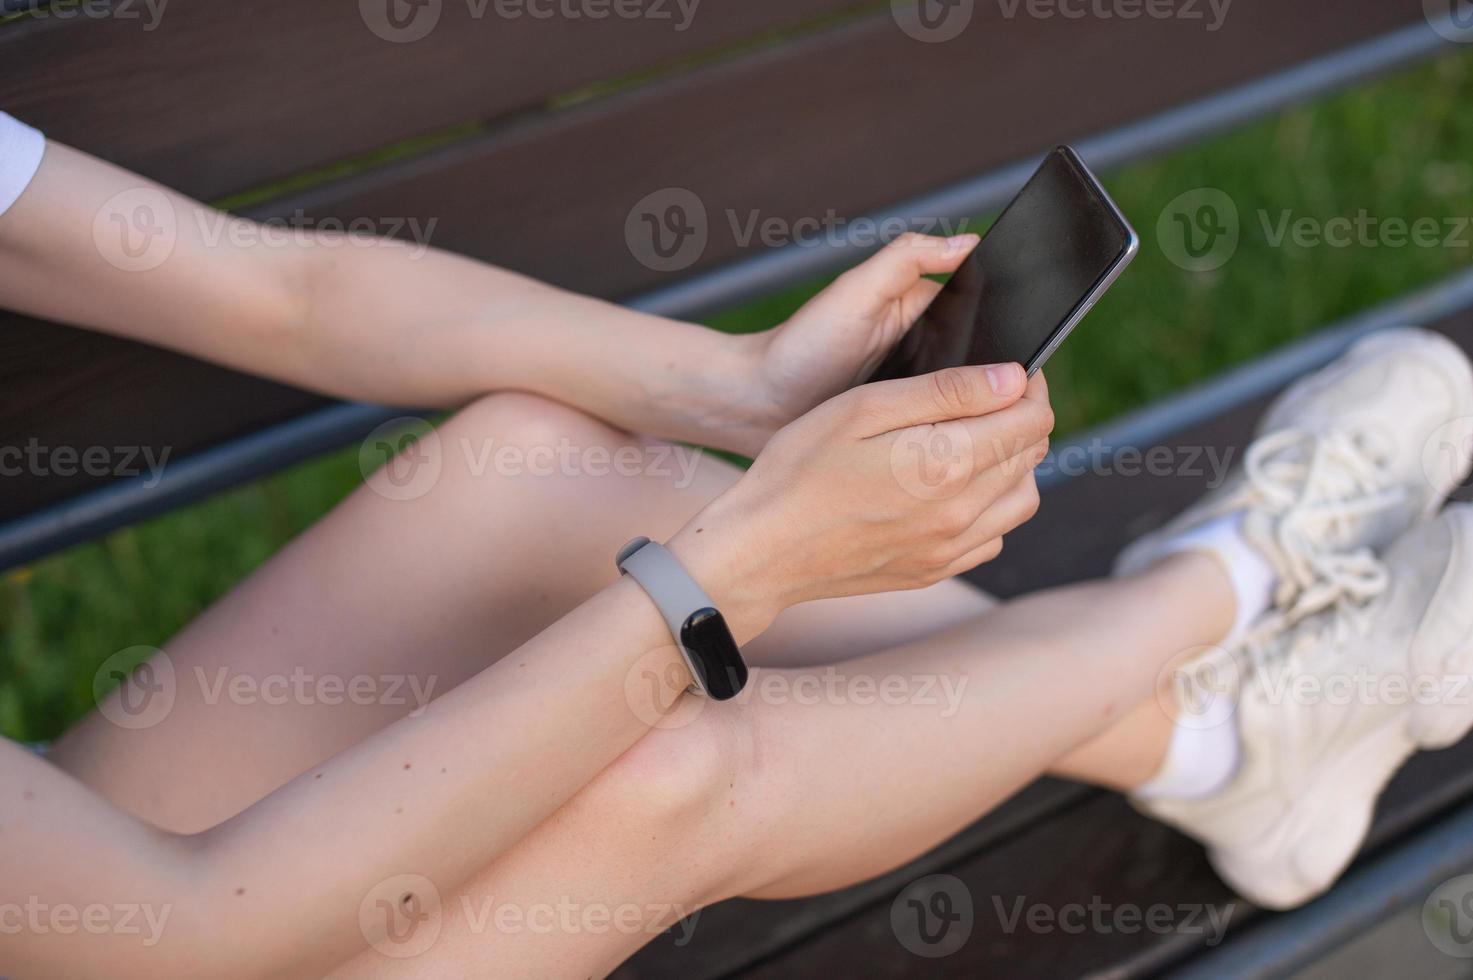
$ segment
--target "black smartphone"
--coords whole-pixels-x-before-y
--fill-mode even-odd
[[[1128,265],[1140,249],[1138,236],[1094,175],[1070,146],[1060,146],[1050,153],[916,323],[869,380],[876,381],[919,375],[963,364],[1021,363],[1030,376],[1037,371]]]

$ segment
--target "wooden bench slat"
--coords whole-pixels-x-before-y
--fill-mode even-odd
[[[772,217],[854,215],[950,179],[1009,162],[1051,143],[1140,115],[1421,17],[1417,0],[1315,0],[1284,9],[1267,0],[1238,0],[1223,31],[1211,34],[1193,22],[1119,22],[1103,26],[1061,19],[1000,21],[1000,8],[979,8],[979,22],[953,43],[924,45],[905,36],[885,13],[675,80],[526,123],[252,210],[259,216],[399,217],[437,222],[431,241],[594,293],[618,296],[672,279],[638,265],[624,241],[624,222],[635,200],[666,183],[697,188],[706,199],[714,234],[700,268],[760,250],[761,242],[738,246],[724,212]],[[87,447],[106,435],[118,445],[168,446],[174,459],[322,403],[312,396],[193,363],[150,349],[0,314],[0,381],[9,396],[0,411],[0,443]],[[14,478],[0,502],[0,519],[15,517],[105,481],[81,474],[71,478]],[[80,29],[70,22],[22,32],[47,41]],[[1006,98],[991,90],[998,78],[1018,79]],[[915,95],[929,90],[957,93],[945,104]],[[96,428],[97,404],[109,406],[107,428]],[[977,107],[960,128],[958,104]],[[914,77],[915,89],[892,85],[895,77]],[[191,412],[159,412],[159,405],[187,405]],[[1192,80],[1162,87],[1160,78]],[[1072,98],[1088,87],[1091,99]]]
[[[260,216],[316,215],[344,220],[381,214],[439,221],[432,242],[581,291],[618,298],[670,284],[687,274],[765,251],[764,241],[747,235],[751,220],[855,219],[889,204],[1042,152],[1052,144],[1113,127],[1423,20],[1421,0],[1304,0],[1291,6],[1269,0],[1237,0],[1220,31],[1210,32],[1193,20],[1004,19],[999,6],[978,4],[975,23],[955,41],[923,44],[904,34],[887,13],[588,106],[536,119],[253,210]],[[631,210],[645,195],[671,187],[691,189],[705,205],[710,238],[698,262],[673,273],[652,271],[634,257],[624,234]]]
[[[6,82],[3,109],[65,141],[204,200],[234,193],[439,130],[538,107],[550,98],[586,85],[641,71],[853,7],[857,0],[702,0],[685,28],[675,0],[645,1],[649,10],[668,9],[675,19],[500,17],[498,0],[437,0],[419,10],[441,12],[431,33],[409,44],[386,41],[369,30],[358,2],[300,3],[289,0],[258,0],[252,3],[170,3],[150,30],[142,0],[111,17],[46,18],[0,31],[0,62]],[[410,9],[402,0],[365,0],[364,8],[394,4]]]

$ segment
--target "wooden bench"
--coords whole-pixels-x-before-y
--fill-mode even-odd
[[[966,31],[944,43],[921,43],[900,28],[891,4],[848,0],[705,0],[682,27],[679,5],[651,0],[638,19],[505,18],[494,4],[441,2],[169,4],[155,24],[138,0],[110,0],[19,17],[0,27],[6,109],[58,139],[255,218],[435,221],[431,243],[669,316],[697,317],[852,264],[867,247],[857,240],[770,248],[740,241],[723,216],[974,216],[999,206],[1049,145],[1069,139],[1103,169],[1159,152],[1444,49],[1419,0],[1237,0],[1217,31],[1185,19],[1100,20],[1008,15],[1010,4],[976,4]],[[786,976],[827,966],[869,975],[1139,975],[1186,964],[1276,971],[1304,961],[1385,913],[1388,899],[1412,897],[1470,845],[1473,745],[1417,758],[1386,795],[1368,863],[1323,903],[1277,918],[1238,909],[1227,944],[1207,951],[1198,937],[1118,933],[1068,937],[1004,930],[990,900],[1231,903],[1195,844],[1133,813],[1117,796],[1046,779],[916,864],[854,889],[797,903],[731,902],[705,912],[690,945],[661,938],[620,970],[627,977]],[[380,406],[340,403],[123,340],[0,312],[0,446],[139,446],[172,453],[158,485],[93,476],[7,477],[0,498],[0,568],[12,566],[355,440],[395,412]],[[1328,360],[1360,332],[1405,322],[1432,324],[1473,346],[1473,277],[1463,276],[1337,327],[1218,380],[1072,441],[1089,452],[1155,445],[1241,447],[1260,404],[1291,378]],[[979,583],[1003,596],[1103,572],[1122,543],[1193,500],[1200,482],[1054,473],[1047,481],[1048,517],[1015,535],[1007,560],[978,572]],[[980,905],[971,942],[947,960],[920,961],[895,940],[889,906],[906,883],[939,869],[963,879]],[[710,216],[706,246],[688,267],[663,273],[638,260],[625,228],[639,201],[667,187],[694,191]]]

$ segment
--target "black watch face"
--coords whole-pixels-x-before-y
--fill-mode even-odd
[[[716,609],[708,607],[697,611],[688,618],[681,629],[680,642],[688,654],[698,684],[713,700],[728,700],[740,692],[748,680],[747,667],[724,619]]]

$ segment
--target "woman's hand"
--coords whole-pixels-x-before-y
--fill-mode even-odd
[[[759,440],[831,397],[868,378],[933,299],[942,286],[924,276],[953,272],[980,240],[974,233],[945,238],[909,233],[895,240],[866,262],[846,272],[778,328],[743,339],[750,342],[751,371],[747,374],[745,396],[751,400],[751,415],[768,420],[767,427],[753,430]],[[761,449],[761,442],[748,448],[753,455]]]
[[[1035,514],[1039,500],[1033,472],[1046,451],[1053,418],[1043,377],[1027,380],[1021,365],[953,368],[929,375],[861,386],[833,398],[777,433],[741,480],[699,514],[670,541],[670,547],[715,598],[739,635],[750,636],[764,629],[781,609],[811,599],[923,587],[997,557],[1005,535]]]

